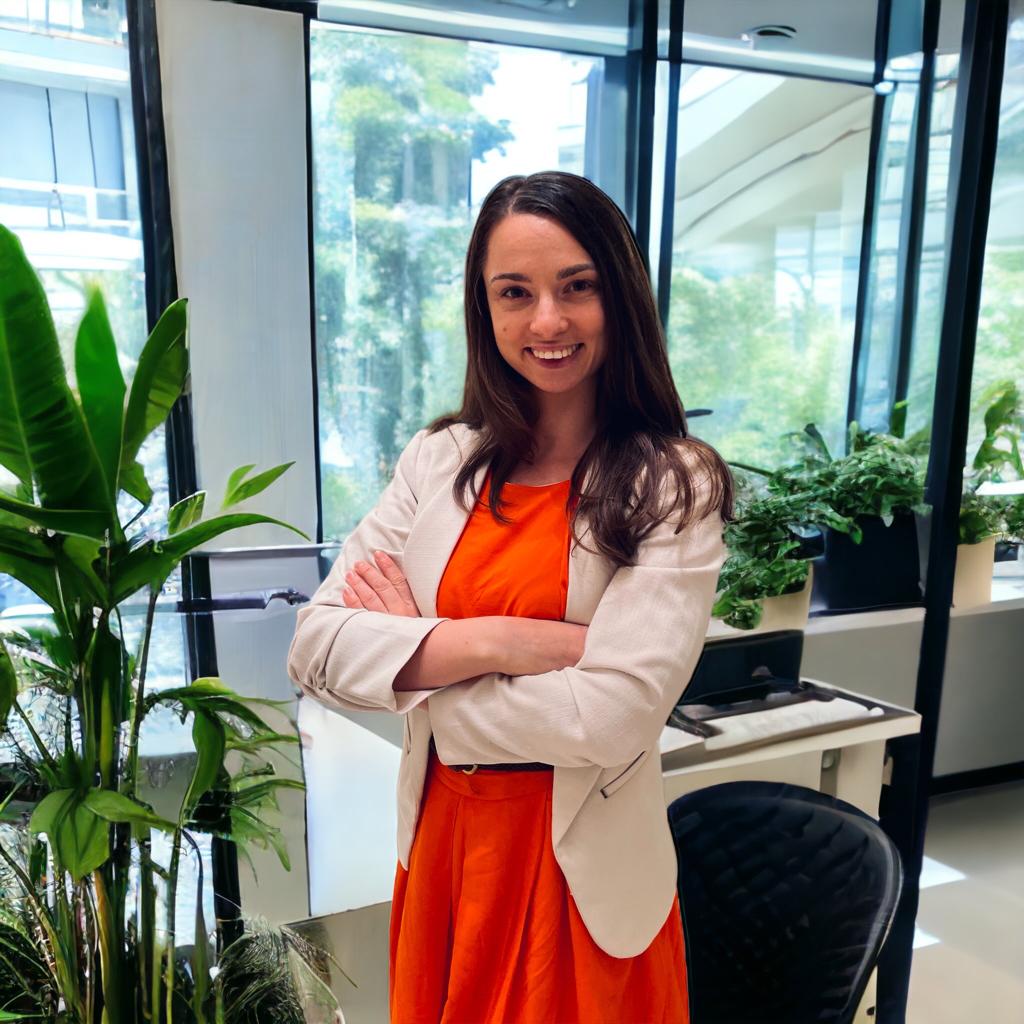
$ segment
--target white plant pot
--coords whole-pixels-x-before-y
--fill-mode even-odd
[[[996,537],[992,536],[976,544],[958,544],[955,571],[952,603],[955,608],[967,608],[992,603],[992,583]]]
[[[809,564],[807,578],[803,587],[800,591],[764,599],[761,623],[756,629],[760,632],[770,632],[782,630],[797,629],[803,630],[807,626],[813,579],[813,565]]]

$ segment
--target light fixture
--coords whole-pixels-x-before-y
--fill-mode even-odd
[[[790,39],[795,38],[797,31],[793,26],[782,24],[766,24],[749,28],[741,37],[755,37],[763,39],[785,38]]]

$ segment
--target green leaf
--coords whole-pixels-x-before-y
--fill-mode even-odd
[[[57,822],[55,833],[50,838],[55,847],[59,863],[71,874],[73,879],[77,882],[107,861],[109,857],[110,839],[110,828],[108,823],[90,810],[84,802],[76,798],[68,812]]]
[[[103,487],[102,471],[89,439],[83,416],[69,386],[52,317],[41,282],[30,265],[18,238],[0,225],[0,460],[22,483],[34,482],[42,505],[48,508],[105,510],[111,523],[113,507]],[[0,506],[23,515],[19,509],[9,507],[6,499]]]
[[[142,505],[148,507],[152,500],[154,492],[145,475],[142,465],[137,461],[132,461],[126,465],[123,461],[120,470],[120,488],[142,503]]]
[[[45,508],[13,498],[5,492],[0,491],[0,508],[20,516],[38,525],[60,533],[77,535],[97,539],[103,539],[109,524],[109,518],[107,513],[99,509],[87,508],[79,510],[67,509]]]
[[[116,501],[121,450],[126,387],[118,360],[117,349],[101,293],[93,287],[89,294],[86,310],[79,324],[75,349],[76,380],[87,427],[100,464],[111,501]]]
[[[122,465],[127,466],[133,463],[144,440],[155,428],[165,421],[171,409],[181,394],[187,374],[188,358],[186,343],[187,313],[187,299],[180,299],[167,307],[154,328],[143,349],[131,383],[125,418]]]
[[[205,503],[206,491],[200,491],[183,499],[170,508],[168,515],[168,532],[172,535],[178,533],[182,530],[191,526],[201,519]]]
[[[176,829],[175,823],[163,819],[141,803],[115,791],[103,789],[92,789],[86,795],[85,804],[93,813],[109,822],[138,824],[172,832]]]
[[[307,540],[311,539],[306,534],[291,525],[270,517],[253,513],[234,513],[209,519],[162,541],[147,543],[131,552],[117,563],[113,570],[114,603],[119,603],[146,586],[159,588],[182,559],[192,550],[222,534],[246,526],[266,523],[281,526],[298,534]]]
[[[229,480],[223,505],[225,509],[262,492],[276,480],[294,464],[294,461],[276,466],[261,473],[249,480],[243,481],[244,475],[253,466],[243,467],[232,474]],[[237,475],[242,471],[242,476]]]
[[[904,438],[909,402],[906,398],[894,403],[891,413],[890,420],[890,433],[897,438]]]
[[[50,549],[43,541],[27,530],[0,525],[0,573],[12,576],[27,587],[44,602],[54,607],[59,597],[56,585],[54,559]]]
[[[74,798],[74,791],[69,789],[62,789],[49,793],[35,808],[29,822],[29,830],[33,833],[40,833],[45,832],[52,840],[58,824],[63,817]]]
[[[1,638],[0,640],[0,731],[5,731],[9,714],[18,696],[18,682],[13,663]]]
[[[230,496],[249,472],[254,469],[256,464],[246,464],[235,469],[230,475],[225,490],[224,507],[227,507]]]
[[[217,717],[202,710],[195,710],[194,715],[192,735],[197,754],[197,763],[182,805],[181,817],[183,821],[189,816],[201,797],[213,786],[224,760],[226,739],[224,729]]]

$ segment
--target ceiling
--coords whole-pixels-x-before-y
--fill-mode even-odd
[[[691,62],[714,63],[804,73],[866,82],[873,78],[877,0],[688,0],[684,4],[684,59]],[[330,20],[449,34],[472,34],[498,42],[530,43],[609,54],[625,52],[628,38],[628,0],[341,0],[321,0],[320,16]],[[942,0],[939,52],[957,51],[964,0]],[[659,4],[659,55],[667,56],[669,3],[664,0]],[[754,35],[751,30],[767,25],[783,26],[784,36]]]

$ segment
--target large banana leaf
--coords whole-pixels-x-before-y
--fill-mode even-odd
[[[31,503],[21,501],[0,490],[0,509],[14,514],[37,525],[61,533],[102,540],[109,526],[110,520],[107,513],[97,509],[53,508],[41,507]]]
[[[99,461],[110,500],[116,503],[118,478],[121,455],[126,386],[121,371],[115,342],[101,293],[93,288],[77,332],[75,352],[76,378],[82,407],[91,441]]]
[[[55,574],[55,564],[51,551],[43,541],[24,530],[0,524],[0,572],[11,576],[27,587],[43,601],[52,607],[58,599]]]
[[[215,517],[160,541],[150,541],[132,551],[113,566],[111,580],[114,603],[119,603],[146,586],[159,588],[181,560],[194,549],[226,532],[249,525],[266,524],[278,525],[290,530],[309,540],[309,536],[295,527],[271,517],[254,513],[234,513]]]
[[[27,259],[18,238],[0,225],[0,461],[24,483],[34,482],[42,505],[49,508],[84,509],[105,513],[109,521],[117,521],[114,506],[103,485],[102,472],[87,432],[83,416],[68,384],[54,325],[42,285]]]
[[[152,494],[135,459],[143,441],[158,426],[164,422],[183,390],[188,368],[188,357],[186,345],[187,299],[180,299],[167,307],[155,326],[142,351],[132,381],[125,414],[119,486],[146,504]],[[148,492],[149,497],[144,497],[140,491]]]

